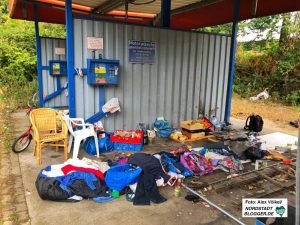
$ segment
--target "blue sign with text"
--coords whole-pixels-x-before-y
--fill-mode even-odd
[[[153,64],[155,61],[156,42],[146,41],[141,41],[133,40],[129,40],[129,62],[132,63],[144,63]]]

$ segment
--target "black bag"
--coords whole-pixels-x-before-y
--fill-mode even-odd
[[[247,130],[251,131],[258,132],[262,131],[264,122],[263,121],[262,117],[258,115],[252,115],[248,117],[245,124],[244,129]]]

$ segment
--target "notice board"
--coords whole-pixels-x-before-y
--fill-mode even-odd
[[[151,41],[143,41],[133,40],[129,40],[129,44],[128,48],[129,52],[129,62],[132,63],[144,63],[153,64],[155,61],[155,55],[156,47],[156,43]]]

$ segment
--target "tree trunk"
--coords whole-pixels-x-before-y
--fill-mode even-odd
[[[283,15],[283,20],[281,29],[280,34],[279,44],[282,45],[283,45],[288,41],[290,34],[291,18],[291,13],[287,13]]]

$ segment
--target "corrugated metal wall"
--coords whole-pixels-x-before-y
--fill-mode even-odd
[[[174,126],[178,126],[179,121],[198,117],[199,112],[209,114],[210,110],[218,107],[217,116],[223,120],[225,111],[227,80],[229,67],[230,37],[213,34],[207,34],[129,25],[98,21],[74,19],[75,67],[86,68],[86,59],[92,57],[92,52],[87,49],[86,36],[104,37],[104,49],[96,52],[96,57],[101,52],[106,59],[120,59],[120,74],[121,80],[118,87],[106,87],[106,101],[113,97],[118,97],[122,106],[122,112],[105,119],[105,126],[107,130],[120,129],[133,129],[137,127],[138,122],[153,123],[156,117],[163,116]],[[87,84],[86,75],[83,78],[76,76],[75,84],[76,88],[76,116],[86,118],[99,111],[99,89]],[[156,41],[156,61],[153,65],[128,63],[128,40]]]
[[[55,48],[65,48],[66,44],[66,43],[65,39],[47,38],[41,37],[41,56],[42,66],[49,66],[49,60],[66,60],[64,55],[56,55],[55,52]],[[52,93],[56,91],[57,90],[57,86],[56,79],[58,79],[54,77],[49,75],[49,70],[44,70],[42,71],[43,81],[43,88],[44,96]],[[46,108],[47,107],[51,107],[68,106],[68,97],[62,92],[61,94],[50,100],[45,103]],[[63,85],[67,82],[67,78],[68,77],[64,76],[60,78],[61,82],[61,86],[65,86]]]

